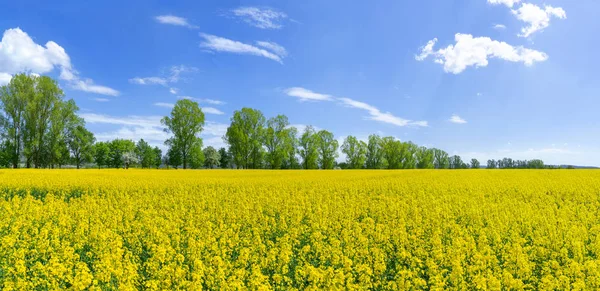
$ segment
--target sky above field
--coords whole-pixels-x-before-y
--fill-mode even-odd
[[[144,139],[159,146],[168,136],[162,131],[160,120],[178,99],[191,98],[198,101],[206,115],[206,126],[203,135],[205,145],[220,146],[232,112],[246,106],[259,109],[268,117],[285,113],[292,124],[302,129],[306,124],[331,131],[341,140],[349,134],[364,139],[374,133],[443,149],[464,159],[477,158],[483,161],[491,158],[542,159],[548,163],[600,166],[600,82],[598,46],[600,0],[522,0],[320,1],[28,1],[3,1],[0,5],[0,84],[6,84],[14,73],[26,71],[56,77],[68,98],[74,99],[80,107],[80,113],[99,141],[117,138]]]

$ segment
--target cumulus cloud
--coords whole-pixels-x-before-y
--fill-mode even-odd
[[[458,124],[465,124],[468,122],[459,116],[460,115],[453,114],[449,120],[450,122]]]
[[[316,93],[310,90],[304,88],[298,87],[293,87],[284,90],[285,94],[289,96],[295,97],[299,98],[300,101],[328,101],[333,100],[332,96],[327,94],[324,94]]]
[[[5,31],[0,42],[0,84],[5,84],[9,82],[13,75],[21,72],[28,71],[33,74],[47,74],[55,69],[60,70],[60,79],[67,81],[72,89],[93,93],[114,96],[120,95],[118,91],[108,87],[97,85],[90,79],[83,79],[79,77],[79,73],[73,69],[70,57],[62,47],[53,41],[48,41],[44,47],[34,42],[30,36],[19,28],[13,28]]]
[[[555,17],[561,19],[566,19],[566,11],[559,7],[557,8],[550,6],[546,5],[543,9],[536,5],[528,3],[524,3],[521,7],[515,10],[512,10],[512,13],[520,20],[528,24],[528,26],[522,28],[521,33],[517,36],[524,37],[528,37],[534,33],[542,30],[546,28],[550,25],[550,21],[551,17]]]
[[[214,52],[226,52],[238,54],[244,54],[258,56],[267,58],[275,61],[283,65],[282,57],[277,54],[261,48],[252,45],[229,39],[217,36],[204,33],[199,34],[204,40],[200,45],[200,47],[208,50]]]
[[[279,23],[287,18],[286,14],[277,10],[270,8],[246,7],[239,7],[231,11],[234,15],[240,18],[247,23],[255,27],[263,29],[281,29],[283,24]]]
[[[172,15],[163,15],[159,16],[156,16],[155,19],[158,23],[179,26],[195,29],[199,27],[190,24],[186,18],[176,16]]]
[[[299,87],[293,87],[284,90],[284,93],[290,96],[298,98],[300,102],[309,101],[337,101],[344,106],[363,110],[368,113],[367,119],[390,124],[401,127],[406,126],[420,126],[425,127],[429,124],[425,121],[412,121],[398,117],[389,112],[383,112],[374,106],[366,103],[348,98],[340,98],[327,94],[317,93],[307,89]]]
[[[493,40],[488,37],[474,37],[469,34],[459,34],[455,35],[456,44],[436,51],[432,50],[437,41],[437,38],[430,41],[422,48],[420,54],[414,57],[418,61],[422,61],[431,56],[435,57],[435,62],[444,66],[444,70],[449,73],[458,74],[462,72],[469,66],[484,67],[488,66],[488,58],[495,58],[513,62],[521,62],[527,66],[531,66],[536,62],[540,62],[547,61],[548,57],[546,53],[518,46],[512,46],[506,43]]]
[[[502,4],[507,6],[508,7],[512,7],[516,4],[517,4],[522,1],[520,0],[487,0],[488,3],[493,5],[497,5]]]

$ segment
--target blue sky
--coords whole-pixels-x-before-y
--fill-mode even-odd
[[[68,98],[73,98],[81,108],[80,113],[99,140],[120,138],[145,139],[159,146],[167,135],[160,130],[159,120],[179,98],[195,98],[206,112],[205,145],[222,146],[221,139],[233,111],[245,106],[259,109],[268,117],[283,113],[296,126],[311,125],[334,132],[339,139],[351,134],[363,139],[372,133],[393,136],[422,145],[438,147],[467,159],[474,157],[484,160],[506,156],[520,159],[543,158],[546,162],[600,166],[599,72],[600,60],[597,56],[600,2],[593,0],[566,1],[562,0],[380,1],[93,1],[3,1],[0,10],[0,83],[7,83],[12,74],[22,71],[53,76],[58,79]]]

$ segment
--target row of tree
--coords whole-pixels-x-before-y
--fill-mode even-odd
[[[0,131],[2,139],[0,143],[0,166],[17,168],[23,163],[25,167],[50,168],[71,164],[79,168],[82,164],[91,163],[100,168],[128,168],[132,166],[147,168],[169,167],[198,168],[285,169],[332,169],[336,167],[347,169],[451,169],[480,168],[479,160],[473,159],[467,164],[457,155],[451,156],[443,150],[419,146],[411,142],[404,142],[392,137],[369,136],[366,142],[352,136],[346,137],[341,146],[341,152],[346,155],[346,162],[338,163],[340,145],[332,132],[307,126],[300,134],[284,114],[267,119],[258,109],[246,108],[235,111],[223,139],[229,147],[218,150],[212,147],[203,148],[200,136],[205,124],[204,114],[196,101],[184,99],[177,101],[169,116],[165,116],[161,122],[172,137],[164,142],[168,149],[164,156],[160,148],[151,146],[143,139],[137,142],[121,139],[104,142],[96,142],[93,134],[85,128],[85,121],[76,114],[78,108],[73,100],[66,100],[56,81],[48,77],[23,74],[16,74],[8,85],[0,87]],[[487,161],[487,168],[545,168],[541,160],[522,161],[505,158]]]

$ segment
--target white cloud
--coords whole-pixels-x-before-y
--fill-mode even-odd
[[[73,89],[82,91],[104,95],[114,96],[118,96],[119,92],[118,91],[108,87],[99,85],[95,85],[93,81],[91,79],[87,79],[83,80],[78,79],[73,81],[72,80],[71,86]]]
[[[450,122],[458,124],[465,124],[468,122],[459,116],[455,114],[453,114],[449,120]]]
[[[515,47],[503,42],[492,40],[488,37],[474,37],[469,34],[455,34],[456,44],[436,51],[432,51],[437,39],[430,40],[428,44],[421,49],[421,53],[415,57],[416,60],[422,61],[432,54],[435,58],[435,62],[444,65],[444,70],[449,73],[458,74],[462,72],[469,66],[484,67],[488,66],[488,58],[496,58],[512,62],[523,62],[526,66],[530,66],[537,62],[547,61],[548,57],[545,53],[520,46]]]
[[[283,58],[287,57],[288,53],[286,49],[282,46],[274,42],[261,41],[257,41],[256,44],[262,47],[271,51],[279,56]]]
[[[333,100],[331,95],[325,94],[316,93],[310,90],[304,88],[298,87],[294,87],[284,90],[284,92],[289,96],[296,97],[300,99],[300,101],[328,101]]]
[[[282,28],[282,24],[278,23],[282,20],[284,20],[288,17],[285,13],[269,8],[247,7],[240,7],[231,11],[235,16],[239,17],[247,23],[258,28],[265,29],[278,29]]]
[[[245,54],[259,56],[267,58],[275,61],[281,64],[283,64],[282,58],[278,55],[261,48],[251,45],[221,37],[209,34],[201,33],[200,36],[205,39],[200,45],[200,47],[213,51],[218,52],[226,52],[238,54]]]
[[[174,106],[174,104],[172,103],[157,102],[153,104],[156,106],[168,108],[173,108]]]
[[[115,96],[119,95],[119,92],[111,88],[94,84],[92,80],[88,79],[82,80],[72,66],[70,58],[64,49],[54,41],[48,41],[44,47],[34,42],[30,36],[19,28],[15,28],[6,30],[0,42],[0,83],[8,83],[14,74],[27,71],[33,74],[46,74],[56,69],[60,70],[60,79],[67,81],[73,90],[79,90],[94,93]]]
[[[405,126],[416,126],[427,127],[428,123],[425,121],[413,121],[401,118],[396,116],[389,112],[382,112],[377,108],[373,106],[363,102],[358,101],[348,98],[336,98],[344,105],[350,107],[364,110],[368,112],[369,116],[365,118],[369,119],[402,127]]]
[[[507,6],[508,7],[512,7],[516,4],[517,4],[522,1],[520,0],[487,0],[488,3],[493,5],[497,5],[502,4]]]
[[[536,5],[528,3],[524,3],[521,7],[515,10],[512,10],[512,13],[520,20],[528,24],[529,25],[521,29],[521,33],[517,36],[524,37],[528,37],[532,34],[538,31],[542,30],[546,28],[550,25],[550,19],[552,16],[556,17],[560,19],[566,19],[566,13],[561,7],[557,8],[547,5],[543,9]]]
[[[506,26],[502,24],[495,24],[493,27],[494,29],[499,30],[505,30],[506,28]]]
[[[155,77],[147,77],[143,78],[139,77],[135,77],[131,79],[129,79],[129,82],[135,84],[144,85],[157,84],[165,86],[167,85],[167,81],[165,78]]]
[[[297,97],[301,102],[306,101],[338,101],[345,106],[364,110],[368,112],[366,119],[373,120],[398,126],[420,126],[425,127],[429,125],[426,121],[412,121],[398,117],[389,112],[382,112],[377,108],[369,104],[348,98],[339,98],[326,94],[317,93],[307,89],[299,87],[294,87],[283,90],[289,96]]]
[[[218,109],[211,107],[203,107],[201,108],[203,112],[209,114],[222,115],[225,113]]]
[[[159,23],[186,27],[194,29],[198,28],[199,27],[190,24],[186,18],[176,16],[172,15],[162,15],[160,16],[156,16],[155,19]]]
[[[173,66],[169,69],[168,75],[164,77],[136,77],[129,79],[129,82],[133,84],[144,85],[161,85],[166,87],[170,83],[177,83],[181,78],[181,73],[189,73],[198,71],[198,69],[194,67],[191,67],[183,65]],[[170,88],[170,92],[173,94],[177,94],[178,90],[177,88]]]
[[[201,104],[203,103],[215,105],[222,105],[227,104],[223,101],[213,99],[201,98],[197,98],[189,96],[178,96],[178,98],[183,99],[187,99],[195,101]]]
[[[110,99],[104,98],[93,98],[92,100],[99,102],[106,102],[110,101]]]

